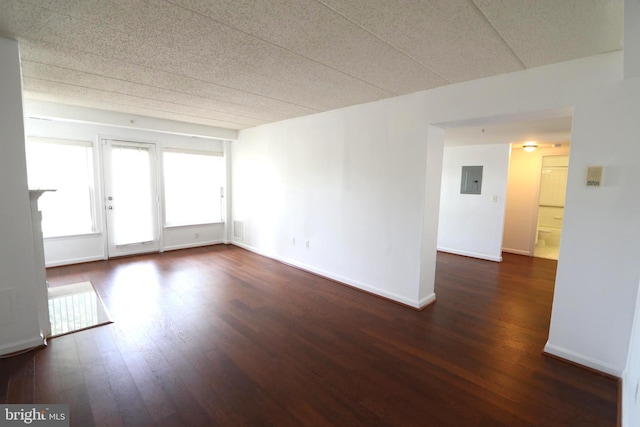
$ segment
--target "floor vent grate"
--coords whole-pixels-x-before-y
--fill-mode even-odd
[[[233,238],[235,239],[242,240],[243,238],[243,221],[235,220],[233,222]]]

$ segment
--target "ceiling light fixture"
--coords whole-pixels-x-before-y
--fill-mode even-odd
[[[522,147],[523,147],[524,151],[528,152],[532,152],[536,150],[538,146],[536,142],[534,141],[527,141],[529,142],[525,142]]]

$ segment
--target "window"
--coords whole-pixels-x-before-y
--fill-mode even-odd
[[[28,137],[26,147],[28,181],[30,189],[53,189],[57,192],[47,192],[38,201],[39,208],[42,212],[42,229],[44,237],[65,236],[85,234],[95,232],[93,152],[92,143],[84,141],[73,141]]]
[[[222,189],[224,181],[224,158],[218,153],[165,149],[163,158],[164,172],[165,226],[175,226],[201,224],[218,222],[222,222]]]

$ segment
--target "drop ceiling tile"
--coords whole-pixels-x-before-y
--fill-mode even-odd
[[[221,0],[212,2],[189,0],[0,0],[0,34],[18,39],[28,79],[28,94],[69,103],[131,112],[200,123],[207,122],[233,128],[249,126],[380,99],[453,82],[463,81],[622,48],[622,0],[546,0],[526,1],[468,0],[432,0],[395,2],[384,0]]]
[[[441,76],[452,82],[466,81],[523,69],[523,66],[470,0],[450,0],[406,1],[401,4],[385,0],[317,0],[351,20],[436,72]]]
[[[319,2],[292,0],[231,0],[211,2],[204,2],[193,0],[173,0],[178,4],[207,16],[217,22],[223,22],[233,27],[259,38],[372,84],[395,94],[413,92],[420,88],[426,89],[447,84],[448,81],[439,76],[423,65]]]
[[[57,46],[37,42],[25,41],[20,44],[21,54],[23,61],[60,67],[95,75],[137,83],[207,98],[211,102],[218,103],[225,106],[225,111],[241,113],[271,121],[314,113],[320,111],[254,94],[226,87],[215,83],[191,78],[183,75],[173,74],[160,70],[152,69],[118,60],[114,60],[72,49],[65,49]]]
[[[206,98],[141,84],[91,74],[60,67],[26,61],[22,60],[22,66],[23,76],[29,78],[65,84],[82,88],[95,89],[116,94],[127,95],[145,100],[155,100],[173,104],[178,108],[183,107],[194,107],[220,120],[233,121],[241,120],[241,124],[251,126],[264,123],[265,120],[249,116],[245,113],[225,111],[226,107],[210,101]]]
[[[513,2],[504,8],[504,2],[499,0],[474,0],[481,11],[527,67],[533,67],[622,49],[624,0],[545,0]]]
[[[76,105],[94,108],[100,108],[104,105],[113,105],[120,109],[113,110],[145,115],[150,115],[138,111],[149,111],[153,112],[152,116],[159,117],[159,115],[168,116],[173,113],[182,118],[178,120],[196,123],[213,122],[218,123],[216,126],[234,129],[239,129],[251,127],[241,123],[241,118],[237,121],[219,120],[196,108],[184,106],[178,106],[173,104],[155,100],[147,100],[132,96],[92,89],[56,82],[26,77],[23,80],[25,91],[31,99],[50,100],[64,100],[72,105]],[[52,98],[44,99],[32,94],[47,94]]]
[[[33,91],[25,90],[25,97],[30,99],[76,106],[117,112],[165,119],[224,128],[239,130],[245,128],[231,123],[223,122],[211,119],[204,119],[196,117],[169,112],[130,106],[125,104],[120,104],[110,101],[80,99],[62,94],[57,94],[52,91]]]
[[[394,95],[369,84],[229,27],[221,25],[212,25],[212,21],[208,18],[165,2],[153,2],[127,2],[133,6],[145,5],[143,9],[127,10],[127,16],[136,16],[139,21],[133,33],[124,28],[112,29],[102,25],[101,15],[72,17],[38,7],[42,12],[38,25],[45,30],[36,32],[36,39],[158,69],[166,69],[172,72],[182,70],[185,74],[200,78],[204,75],[212,76],[221,84],[232,88],[241,87],[251,92],[303,105],[306,100],[311,108],[326,109],[379,99]],[[153,28],[147,21],[166,31],[160,32],[151,30],[140,35],[140,29]]]

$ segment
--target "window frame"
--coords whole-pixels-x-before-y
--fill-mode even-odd
[[[227,184],[226,181],[226,165],[225,156],[223,152],[212,150],[202,150],[186,148],[170,147],[163,147],[161,159],[161,183],[162,193],[161,197],[162,207],[162,220],[164,229],[172,229],[220,224],[226,224],[226,202],[225,197]],[[188,154],[215,157],[220,158],[221,167],[220,176],[221,176],[219,189],[220,219],[211,221],[204,222],[200,221],[191,223],[185,223],[167,224],[167,205],[165,163],[165,153]]]
[[[99,200],[101,190],[99,177],[101,165],[96,142],[88,139],[79,139],[63,138],[45,137],[33,135],[26,135],[25,140],[25,156],[28,164],[28,154],[29,150],[28,145],[32,143],[57,145],[66,146],[78,146],[87,148],[91,148],[90,155],[87,155],[87,159],[91,162],[88,166],[88,175],[87,183],[89,186],[89,198],[91,221],[91,230],[73,234],[60,234],[48,236],[44,235],[43,229],[43,240],[60,240],[77,239],[85,237],[100,235],[102,232],[102,218],[100,213]],[[31,182],[28,187],[32,190]]]

